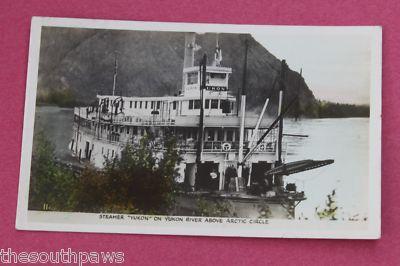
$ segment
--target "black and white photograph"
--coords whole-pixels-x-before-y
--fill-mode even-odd
[[[36,17],[32,19],[17,218],[16,229],[32,230],[258,237],[355,238],[380,238],[381,94],[381,27],[267,26],[116,21]]]

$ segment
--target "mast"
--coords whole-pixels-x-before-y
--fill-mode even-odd
[[[295,102],[298,98],[297,96],[293,98],[285,108],[285,109],[282,110],[281,114],[277,117],[266,131],[259,139],[257,142],[244,157],[243,162],[244,162],[253,154],[257,147],[261,144],[264,139],[272,130],[276,128],[280,121],[290,108]]]
[[[236,182],[236,191],[239,191],[239,182],[242,178],[243,165],[243,161],[244,139],[244,127],[245,121],[246,99],[246,90],[247,68],[248,46],[248,41],[246,38],[245,43],[245,53],[244,64],[243,77],[242,84],[241,105],[241,110],[240,114],[241,118],[240,123],[239,144],[238,161],[238,166]]]
[[[245,156],[244,155],[243,162],[244,162],[250,157],[263,140],[271,131],[277,127],[279,131],[278,134],[278,140],[276,154],[276,166],[278,166],[280,160],[282,162],[281,155],[282,157],[282,147],[283,127],[283,120],[284,116],[288,111],[293,104],[299,99],[299,95],[297,95],[283,108],[284,82],[284,78],[286,77],[287,65],[284,59],[282,62],[280,77],[275,79],[279,81],[280,86],[279,97],[278,116],[277,117],[267,130],[252,147],[249,147],[249,150]],[[275,80],[272,87],[273,89],[275,86]],[[269,98],[272,97],[272,90]]]
[[[280,81],[279,99],[278,116],[280,116],[282,111],[282,107],[284,98],[284,93],[285,85],[284,83],[286,76],[287,65],[285,60],[282,60],[281,66]],[[278,132],[277,158],[277,162],[278,166],[282,164],[282,148],[283,128],[283,117],[282,115],[279,121]]]
[[[199,122],[197,147],[196,158],[196,165],[198,166],[201,164],[203,147],[204,135],[204,91],[206,84],[206,71],[207,57],[205,53],[199,65],[200,83],[200,100],[201,104],[200,111],[200,115]]]
[[[217,32],[216,37],[216,46],[214,56],[214,60],[213,65],[216,66],[221,66],[222,56],[222,51],[219,45],[219,35]]]
[[[251,149],[254,143],[258,130],[264,114],[268,105],[269,101],[269,98],[267,98],[264,105],[262,110],[261,112],[255,128],[254,129],[253,133],[249,142],[248,148]],[[251,184],[251,174],[249,174],[247,185],[249,188]]]
[[[195,33],[193,32],[189,32],[185,33],[185,42],[184,57],[183,68],[186,68],[194,66],[194,53],[196,44],[195,43]]]
[[[278,167],[282,165],[282,149],[283,127],[283,116],[281,115],[282,111],[282,107],[284,100],[285,81],[287,68],[286,60],[282,60],[281,64],[280,83],[279,98],[278,117],[280,116],[279,122],[278,125],[278,130],[277,151],[277,158],[274,167]],[[283,184],[282,175],[273,175],[274,182],[275,186],[279,187],[283,186]]]
[[[196,43],[195,42],[196,36],[194,32],[189,32],[185,33],[185,42],[184,53],[183,70],[186,68],[193,67],[194,65],[194,55],[196,47]],[[186,75],[184,71],[182,73],[182,85],[181,90],[182,94],[185,91]]]
[[[267,98],[265,102],[261,112],[258,119],[255,127],[253,133],[249,142],[249,148],[251,148],[253,146],[257,133],[263,117],[269,102],[269,98]]]
[[[117,79],[118,65],[117,58],[117,54],[115,51],[114,56],[115,56],[114,60],[115,58],[114,67],[113,84],[113,86],[112,95],[115,96],[116,85]]]
[[[78,122],[76,136],[75,154],[77,155],[78,149],[79,131],[80,129],[80,117],[81,119],[80,108],[82,107],[78,107]]]

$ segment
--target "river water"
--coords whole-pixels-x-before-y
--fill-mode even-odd
[[[310,136],[306,138],[300,138],[286,137],[287,145],[287,151],[286,162],[307,159],[323,160],[326,159],[334,159],[334,163],[330,165],[320,168],[296,174],[286,177],[286,181],[291,182],[295,182],[299,190],[304,190],[307,198],[296,209],[296,216],[303,216],[311,219],[315,218],[315,207],[321,209],[326,206],[327,195],[335,189],[336,194],[337,206],[339,207],[338,218],[345,219],[351,218],[356,219],[362,219],[367,218],[368,206],[368,201],[369,147],[369,118],[342,118],[340,119],[307,119],[296,122],[292,121],[285,121],[284,130],[285,133],[303,134]]]
[[[34,134],[38,134],[40,131],[44,131],[46,136],[53,143],[55,150],[56,157],[62,160],[67,161],[71,160],[71,154],[68,145],[72,138],[73,116],[73,109],[69,108],[62,108],[51,106],[45,106],[41,107],[36,107],[35,119]]]
[[[295,182],[299,191],[305,191],[307,199],[296,208],[296,216],[301,218],[316,219],[315,208],[323,209],[328,195],[335,189],[337,202],[339,208],[338,217],[346,219],[355,216],[362,219],[366,217],[368,204],[368,140],[369,118],[346,118],[344,119],[306,119],[295,121],[288,119],[284,121],[284,132],[290,134],[299,134],[308,135],[308,138],[290,137],[285,137],[287,148],[286,162],[308,159],[322,160],[327,159],[335,159],[334,163],[324,167],[292,175],[285,178],[286,182]],[[55,147],[56,156],[62,160],[71,160],[68,144],[72,137],[73,109],[45,106],[47,107],[37,107],[35,117],[35,133],[44,130]]]

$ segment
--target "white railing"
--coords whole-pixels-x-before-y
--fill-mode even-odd
[[[149,126],[153,125],[166,126],[170,126],[175,125],[175,120],[173,119],[163,119],[159,117],[149,116],[143,116],[139,117],[135,116],[118,116],[113,118],[113,122],[126,124],[131,125],[138,125]]]
[[[203,145],[203,152],[237,152],[239,148],[239,141],[205,141]],[[276,148],[276,142],[262,142],[258,147],[255,152],[262,153],[268,153],[275,152]],[[195,151],[197,148],[197,141],[193,141],[189,142],[182,141],[178,142],[178,146],[181,150],[188,151]],[[250,142],[244,142],[244,147],[247,148],[249,143]]]

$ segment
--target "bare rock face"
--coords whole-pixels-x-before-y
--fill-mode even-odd
[[[93,101],[97,93],[112,93],[115,54],[117,54],[118,64],[117,94],[128,96],[157,96],[172,95],[181,89],[184,48],[184,33],[85,29],[45,27],[42,32],[40,56],[38,89],[40,94],[45,94],[52,90],[63,90],[72,92],[78,100],[88,103]],[[256,110],[261,107],[266,98],[270,95],[275,78],[279,75],[281,64],[279,60],[249,35],[245,34],[219,34],[219,43],[222,50],[223,59],[222,65],[232,67],[233,71],[229,84],[232,94],[236,95],[242,84],[245,44],[246,38],[249,42],[247,81],[247,105],[250,110]],[[285,103],[290,102],[292,98],[298,95],[299,99],[292,111],[293,115],[315,116],[316,100],[304,81],[297,72],[289,70],[285,84]],[[195,56],[195,63],[206,53],[210,63],[214,56],[216,40],[216,34],[208,34],[196,35],[196,42],[200,47]],[[269,114],[275,114],[278,100],[278,83],[276,85],[269,110]]]

